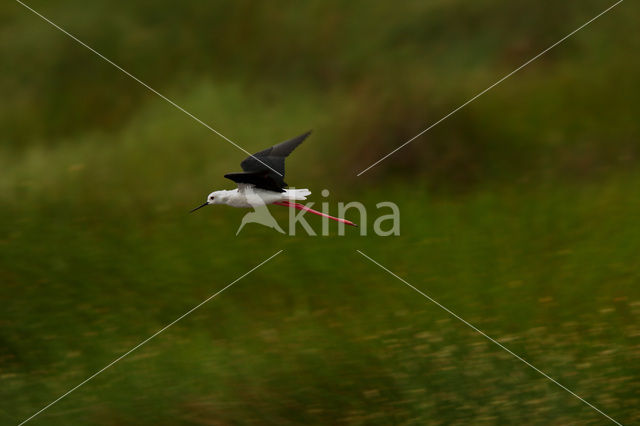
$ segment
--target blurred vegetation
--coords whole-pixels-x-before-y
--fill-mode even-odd
[[[510,423],[601,424],[605,419],[354,252],[362,250],[622,423],[640,422],[640,222],[640,169],[638,3],[625,2],[360,177],[356,174],[612,4],[601,0],[571,1],[446,0],[396,3],[354,1],[262,2],[132,2],[28,1],[32,7],[251,152],[313,128],[314,133],[287,162],[287,182],[312,189],[317,204],[323,187],[331,190],[329,202],[360,200],[370,208],[369,231],[380,200],[394,200],[401,208],[401,237],[285,237],[253,224],[234,237],[244,211],[222,207],[185,215],[212,190],[232,187],[221,175],[236,169],[244,154],[15,2],[0,5],[0,130],[0,296],[5,303],[0,318],[0,423],[17,424],[281,248],[285,252],[33,420],[33,424],[271,424],[304,423],[495,424]],[[282,225],[287,211],[272,209]]]

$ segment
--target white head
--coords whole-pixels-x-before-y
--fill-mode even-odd
[[[193,212],[201,208],[211,204],[224,204],[226,198],[225,193],[228,191],[222,190],[218,190],[220,191],[215,191],[209,194],[205,203],[191,210],[191,212]]]

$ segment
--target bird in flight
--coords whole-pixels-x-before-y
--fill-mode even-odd
[[[295,202],[304,199],[312,193],[307,189],[286,189],[288,185],[284,182],[285,168],[285,158],[310,135],[310,131],[294,138],[278,144],[249,156],[240,163],[243,172],[230,173],[223,175],[237,184],[238,188],[233,190],[218,190],[209,194],[205,203],[190,211],[193,212],[208,205],[217,204],[225,204],[233,207],[258,209],[269,204],[278,205],[301,210],[331,219],[352,226],[358,225],[348,220],[331,216]]]

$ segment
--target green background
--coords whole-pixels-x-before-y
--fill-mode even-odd
[[[401,209],[400,237],[361,236],[351,227],[343,238],[332,224],[331,236],[284,236],[253,223],[234,236],[245,211],[217,205],[188,215],[213,190],[234,187],[222,174],[238,170],[244,154],[14,1],[0,5],[0,360],[0,424],[19,423],[185,312],[281,249],[281,254],[31,421],[37,425],[190,424],[606,424],[606,419],[357,253],[367,254],[623,424],[640,423],[640,128],[638,2],[626,1],[363,175],[356,174],[614,3],[605,1],[461,0],[391,2],[115,1],[30,0],[28,4],[252,153],[313,128],[313,134],[287,161],[287,183],[312,190],[311,202],[329,201],[334,215],[338,201],[361,201],[369,210],[368,231],[377,215],[375,203],[393,200]],[[286,228],[287,209],[272,207],[273,216]],[[312,215],[307,219],[318,232],[322,220]],[[348,218],[367,226],[350,210]]]

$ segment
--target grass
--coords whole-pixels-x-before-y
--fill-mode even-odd
[[[639,355],[640,293],[640,204],[634,192],[640,184],[638,166],[638,91],[634,4],[625,2],[616,10],[361,177],[355,174],[609,5],[596,1],[550,7],[551,3],[449,0],[392,6],[314,2],[284,7],[240,2],[209,5],[157,3],[154,8],[108,2],[31,4],[251,152],[311,128],[315,131],[287,163],[287,182],[312,189],[317,204],[322,189],[329,188],[333,214],[339,201],[362,201],[369,209],[371,230],[377,201],[396,201],[401,211],[400,237],[361,236],[350,228],[344,237],[283,236],[253,223],[234,236],[244,211],[219,206],[187,215],[212,190],[232,186],[223,178],[245,155],[16,6],[0,6],[2,66],[0,120],[0,299],[0,423],[17,424],[280,249],[283,253],[33,420],[34,424],[493,424],[601,424],[604,418],[358,254],[361,250],[625,425],[640,421]],[[271,209],[282,226],[286,223],[286,209]],[[319,231],[319,217],[308,220]]]
[[[122,216],[120,209],[107,206],[90,218],[64,212],[59,204],[29,205],[4,215],[2,270],[7,278],[2,290],[10,305],[2,314],[5,418],[9,423],[34,411],[281,248],[285,252],[219,296],[43,415],[44,423],[153,423],[170,418],[182,423],[231,422],[423,422],[516,422],[528,417],[536,422],[600,422],[598,415],[354,252],[359,248],[623,423],[636,421],[638,353],[633,350],[640,310],[637,217],[640,205],[620,190],[619,182],[613,181],[582,188],[546,187],[536,191],[492,190],[452,200],[434,199],[426,205],[401,188],[395,189],[403,216],[401,237],[283,237],[253,225],[243,231],[243,239],[233,236],[241,211],[220,208],[189,217],[182,210],[160,214],[143,205],[144,214]],[[367,205],[377,201],[377,192],[360,194]],[[627,176],[625,181],[639,182],[638,176]]]

